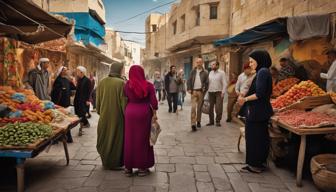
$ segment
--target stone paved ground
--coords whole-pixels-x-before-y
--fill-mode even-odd
[[[215,127],[203,127],[195,133],[190,133],[190,107],[186,107],[176,115],[167,113],[167,107],[160,105],[159,118],[163,130],[158,143],[155,147],[156,164],[151,175],[143,178],[138,177],[126,178],[121,171],[108,171],[102,169],[101,162],[95,148],[96,140],[96,115],[90,120],[92,125],[91,129],[86,129],[86,134],[81,137],[74,137],[75,143],[69,145],[71,161],[69,166],[65,166],[64,152],[61,144],[52,147],[48,153],[44,153],[34,159],[27,161],[26,184],[28,192],[101,192],[183,192],[210,192],[214,191],[221,192],[235,191],[240,192],[295,192],[299,191],[306,192],[317,191],[310,181],[304,181],[304,188],[295,187],[295,179],[292,173],[282,169],[278,169],[272,166],[270,170],[260,175],[240,173],[238,170],[244,165],[244,153],[237,152],[236,144],[239,133],[237,125],[231,124],[223,124],[221,128]],[[15,191],[15,171],[7,168],[5,173],[1,170],[0,175],[7,175],[6,184],[0,181],[0,191]],[[207,122],[208,118],[204,117],[203,124]],[[78,129],[74,129],[73,134],[77,134]]]

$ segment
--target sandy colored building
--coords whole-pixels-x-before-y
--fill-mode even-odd
[[[170,68],[168,66],[175,65],[179,69],[183,69],[187,78],[192,68],[195,58],[201,55],[205,58],[207,68],[210,61],[214,59],[214,51],[212,43],[215,40],[229,36],[229,18],[231,4],[229,0],[183,0],[177,4],[173,4],[169,13],[164,14],[156,13],[149,15],[146,21],[146,30],[147,34],[146,39],[146,54],[144,64],[147,73],[151,76],[156,71],[160,71],[163,73]]]
[[[230,29],[230,37],[233,37],[249,29],[260,26],[266,23],[279,22],[283,22],[286,28],[287,18],[299,16],[304,16],[330,14],[330,34],[323,37],[316,37],[298,41],[290,40],[286,30],[286,34],[278,37],[246,45],[239,46],[235,45],[217,47],[216,55],[221,64],[230,74],[234,73],[238,75],[241,71],[243,63],[248,60],[248,54],[254,49],[262,48],[268,50],[271,55],[273,62],[273,66],[279,68],[278,62],[281,57],[287,57],[299,66],[304,66],[308,73],[310,79],[320,82],[320,86],[325,84],[319,77],[319,73],[328,69],[327,59],[324,53],[327,48],[335,47],[335,21],[336,1],[330,0],[299,0],[295,1],[287,0],[273,0],[261,1],[253,0],[249,1],[245,0],[231,0]]]
[[[335,43],[335,17],[331,17],[330,23],[331,29],[331,33],[326,37],[293,42],[286,38],[278,38],[242,46],[222,46],[214,47],[214,41],[234,36],[244,32],[246,30],[263,24],[269,22],[283,22],[282,18],[304,15],[327,14],[336,12],[336,1],[330,0],[299,0],[295,1],[287,0],[267,0],[263,1],[253,0],[223,0],[219,1],[213,0],[183,0],[178,4],[174,4],[166,15],[156,13],[149,15],[146,21],[146,54],[144,64],[147,73],[150,74],[157,70],[162,72],[168,69],[169,65],[177,65],[179,69],[184,69],[187,77],[196,56],[201,55],[205,61],[205,67],[208,67],[209,61],[216,59],[220,62],[221,68],[229,74],[240,74],[243,63],[247,61],[249,53],[256,48],[263,48],[268,50],[271,54],[274,65],[278,67],[277,64],[280,57],[288,57],[299,64],[307,65],[307,70],[313,70],[322,71],[326,69],[326,58],[323,52],[327,47],[333,47]]]

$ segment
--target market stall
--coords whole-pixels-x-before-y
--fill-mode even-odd
[[[71,128],[75,127],[79,123],[79,119],[63,108],[56,106],[51,101],[42,101],[37,98],[31,90],[21,89],[14,89],[10,87],[1,86],[0,89],[1,114],[0,119],[0,157],[11,158],[15,158],[16,160],[18,191],[24,191],[24,164],[26,159],[35,157],[50,146],[56,141],[61,140],[63,143],[67,164],[69,164],[69,157],[66,139],[66,134]]]
[[[336,133],[336,109],[333,109],[334,105],[333,103],[334,93],[328,94],[311,81],[303,81],[299,83],[296,79],[291,78],[283,81],[286,83],[278,83],[278,86],[275,86],[273,94],[276,98],[272,101],[272,105],[275,112],[274,116],[272,118],[272,122],[273,126],[282,128],[301,137],[298,155],[296,177],[297,186],[302,186],[302,172],[306,149],[306,136],[313,135],[332,134]]]

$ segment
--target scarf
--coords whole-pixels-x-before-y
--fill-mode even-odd
[[[130,69],[129,73],[129,77],[128,86],[134,91],[135,95],[139,98],[143,98],[147,97],[148,93],[148,83],[145,77],[144,70],[140,65],[133,65]]]

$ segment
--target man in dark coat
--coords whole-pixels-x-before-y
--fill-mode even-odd
[[[82,128],[87,128],[91,127],[86,117],[86,114],[90,105],[90,89],[91,85],[90,81],[86,76],[86,68],[82,66],[78,66],[76,71],[77,79],[77,87],[75,96],[74,101],[75,112],[77,116],[81,118],[81,122],[80,126],[79,135],[80,137],[83,133]]]
[[[182,82],[181,78],[178,77],[176,71],[176,66],[172,65],[170,68],[170,72],[168,72],[164,79],[165,89],[167,93],[167,97],[169,108],[169,113],[174,112],[172,113],[176,113],[177,109],[178,97],[178,88],[179,86]]]
[[[53,87],[51,93],[51,98],[54,103],[65,108],[69,107],[70,106],[70,102],[71,92],[76,89],[76,88],[72,82],[68,79],[67,68],[63,66],[62,66],[58,69],[57,73],[57,77],[53,85]],[[74,142],[73,141],[70,130],[67,133],[67,141],[70,143]]]

